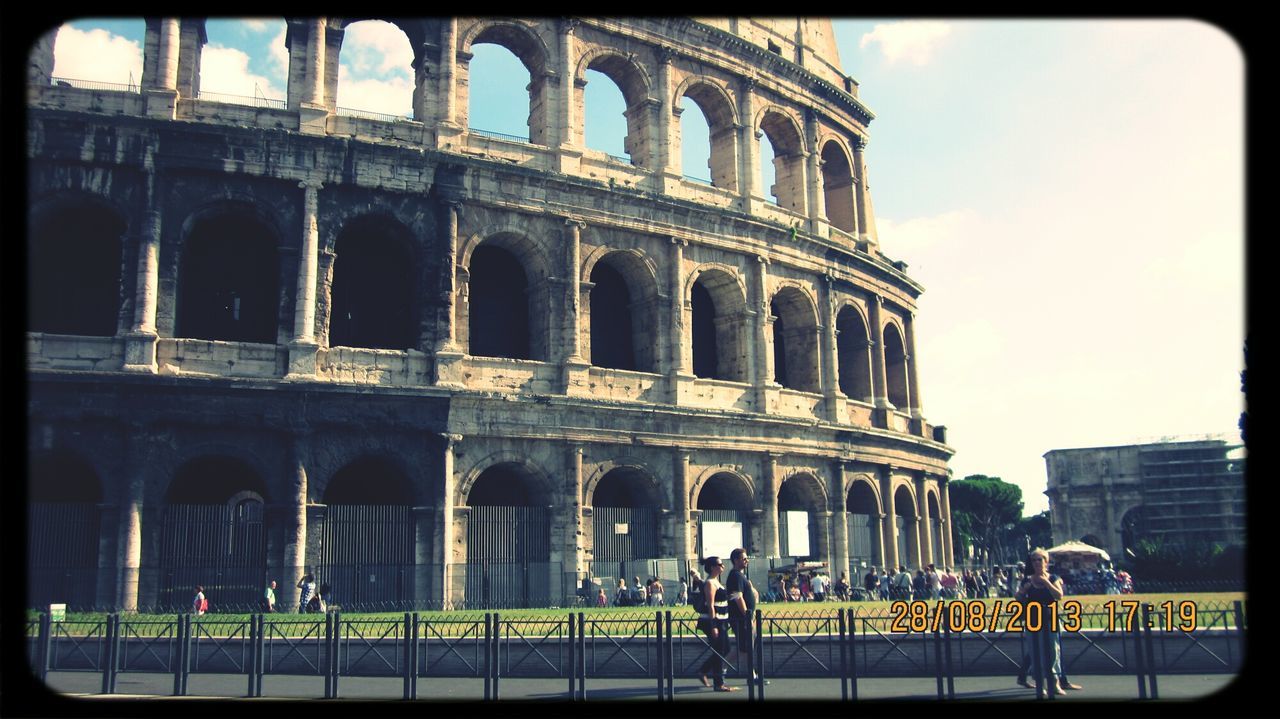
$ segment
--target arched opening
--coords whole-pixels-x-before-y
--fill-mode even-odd
[[[799,128],[792,119],[780,113],[770,111],[764,115],[760,127],[771,151],[774,176],[772,186],[765,185],[779,206],[802,215],[806,210],[803,154],[804,150]],[[766,160],[762,150],[762,165]]]
[[[821,155],[824,201],[827,219],[835,228],[851,233],[856,233],[856,216],[855,212],[853,178],[850,163],[839,143],[832,140],[824,144]]]
[[[64,453],[39,453],[31,458],[28,469],[27,603],[29,608],[39,608],[53,602],[65,603],[77,609],[91,609],[96,602],[97,591],[102,485],[93,467],[79,457]]]
[[[940,510],[936,494],[929,492],[927,498],[928,519],[931,531],[931,540],[932,562],[939,566],[945,564],[945,555],[943,547],[943,533]]]
[[[907,380],[907,359],[902,339],[895,325],[890,324],[886,326],[883,334],[884,340],[885,367],[889,402],[899,409],[905,411],[909,404]]]
[[[547,98],[547,76],[543,51],[529,31],[515,24],[499,23],[486,28],[478,34],[469,47],[472,57],[460,61],[457,67],[459,89],[467,93],[467,126],[482,133],[506,135],[511,139],[542,145],[549,144],[549,130],[545,118]],[[512,112],[512,108],[522,105],[528,108],[526,113]]]
[[[775,367],[774,380],[784,387],[809,392],[820,392],[818,358],[818,335],[816,313],[814,306],[803,293],[794,287],[785,287],[776,294],[770,304],[770,310],[773,317],[773,338]]]
[[[55,83],[64,82],[74,86],[79,81],[111,83],[118,91],[139,92],[143,72],[143,46],[145,42],[146,26],[142,19],[98,18],[88,18],[65,23],[56,29],[52,75]]]
[[[408,118],[413,116],[414,106],[413,99],[415,83],[414,52],[409,39],[403,30],[390,22],[379,20],[362,20],[344,26],[338,66],[338,79],[335,100],[339,114],[346,114],[344,110],[361,110]]]
[[[601,367],[648,372],[656,371],[658,349],[656,299],[656,283],[650,269],[637,253],[617,251],[606,255],[591,269],[590,280],[593,284],[588,305],[590,330],[586,350],[592,364]]]
[[[276,343],[280,308],[278,243],[272,231],[248,212],[229,211],[198,220],[187,236],[182,249],[177,308],[177,332],[178,336],[198,339],[266,343]]]
[[[741,478],[725,471],[711,476],[703,485],[698,494],[695,506],[700,513],[696,547],[699,557],[716,556],[726,559],[733,548],[743,547],[751,554],[750,520],[754,502],[750,486]]]
[[[470,355],[525,359],[533,358],[530,333],[531,315],[527,274],[516,256],[502,247],[486,242],[475,249],[471,257],[469,287],[469,323]]]
[[[320,559],[316,566],[317,584],[331,589],[326,601],[348,608],[376,609],[412,599],[415,581],[415,538],[416,530],[412,484],[399,465],[384,457],[366,456],[349,463],[332,476],[325,489],[323,500],[327,506],[322,531]],[[430,526],[422,533],[431,537]]]
[[[118,214],[88,200],[66,200],[52,204],[33,214],[28,243],[28,331],[89,336],[113,336],[117,333],[121,304],[122,237],[127,225]]]
[[[882,534],[880,520],[881,509],[875,493],[870,484],[864,481],[856,481],[851,485],[846,498],[850,565],[864,570],[871,565],[887,571],[886,559],[882,550]]]
[[[264,521],[264,503],[268,497],[264,481],[256,471],[242,460],[223,456],[208,456],[185,462],[175,473],[166,493],[162,524],[158,568],[161,607],[181,609],[189,606],[194,586],[201,585],[211,606],[218,611],[256,611],[266,578],[266,541]]]
[[[621,466],[611,470],[600,479],[592,494],[593,574],[597,576],[628,576],[627,562],[660,558],[660,536],[659,517],[661,498],[652,478],[639,467]]]
[[[632,161],[628,140],[626,110],[627,104],[622,92],[609,76],[597,70],[588,69],[586,73],[586,85],[582,88],[584,111],[584,144],[587,149],[600,151],[628,163]]]
[[[691,319],[693,372],[698,377],[740,382],[748,382],[745,347],[743,342],[745,309],[745,302],[739,286],[732,276],[723,271],[711,270],[701,274],[691,288]]]
[[[482,472],[468,491],[466,501],[469,511],[466,533],[465,595],[468,606],[485,608],[547,606],[560,586],[561,566],[551,564],[550,500],[539,477],[527,466],[509,462],[491,466]]]
[[[416,263],[408,230],[400,223],[387,217],[371,215],[359,218],[347,224],[338,237],[333,268],[332,305],[330,320],[330,346],[339,346],[396,349],[410,349],[418,346],[418,303],[415,298]]]
[[[847,305],[839,311],[836,320],[837,328],[838,375],[840,391],[849,398],[868,403],[872,401],[871,378],[870,344],[866,327],[860,315],[853,307]]]
[[[898,560],[899,564],[914,569],[918,568],[918,525],[914,498],[906,487],[900,486],[894,493],[895,521],[897,532],[897,540]]]
[[[821,514],[825,509],[825,498],[818,480],[807,474],[787,478],[779,488],[777,506],[780,556],[793,558],[797,560],[818,559],[825,556],[826,538],[821,526]]]
[[[197,46],[190,48],[198,62],[198,71],[192,80],[199,99],[263,107],[275,104],[282,108],[287,96],[289,61],[286,42],[287,24],[282,18],[229,18],[206,20],[204,24],[207,43],[201,48]]]
[[[680,142],[684,174],[701,180],[708,171],[712,186],[732,191],[737,191],[736,116],[731,102],[720,89],[706,83],[694,83],[686,91],[680,102],[682,113],[680,119]]]

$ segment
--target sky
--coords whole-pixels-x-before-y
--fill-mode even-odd
[[[859,98],[874,112],[866,158],[882,253],[908,264],[908,275],[924,286],[915,323],[923,412],[930,423],[947,425],[955,479],[980,473],[1022,486],[1027,515],[1047,509],[1044,453],[1053,449],[1126,444],[1172,436],[1223,435],[1238,442],[1244,339],[1244,59],[1233,39],[1217,27],[1191,20],[838,20],[833,22],[843,70],[859,82]],[[203,92],[282,99],[287,95],[283,20],[209,21],[201,71]],[[348,28],[341,59],[338,107],[402,115],[411,113],[412,53],[405,37],[386,23],[365,21]],[[86,19],[61,28],[55,50],[55,77],[124,84],[140,80],[143,21]],[[495,46],[477,46],[472,65],[471,126],[527,137],[525,107],[509,98],[523,94],[529,75],[509,53]],[[604,75],[588,74],[586,146],[623,157],[622,94]],[[684,174],[708,179],[705,119],[691,102],[682,116]],[[771,184],[768,141],[762,148],[765,187]]]

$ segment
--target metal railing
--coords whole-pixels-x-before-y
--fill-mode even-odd
[[[274,109],[287,109],[287,101],[267,98],[262,96],[243,96],[224,93],[209,92],[201,90],[197,96],[198,100]]]
[[[401,115],[386,113],[382,113],[350,108],[336,107],[336,115],[386,122],[392,122],[413,121],[413,114],[409,113]]]
[[[50,77],[50,86],[103,91],[140,93],[140,85],[132,83],[126,84],[100,82],[68,78]]]
[[[527,136],[523,136],[503,133],[471,127],[467,131],[472,134],[493,139],[497,139],[524,144],[532,144],[530,140]]]
[[[497,612],[433,617],[411,612],[398,617],[345,617],[339,610],[320,616],[279,618],[274,616],[137,618],[112,614],[101,620],[52,622],[46,613],[27,625],[28,655],[36,674],[47,681],[48,672],[101,672],[103,694],[114,694],[117,674],[127,672],[173,675],[173,696],[186,695],[190,675],[239,675],[247,679],[247,697],[262,696],[263,675],[324,676],[324,698],[339,698],[342,680],[371,677],[401,677],[404,699],[415,699],[420,678],[470,678],[484,681],[484,699],[500,699],[502,677],[568,680],[564,695],[577,701],[588,698],[588,680],[649,679],[657,699],[672,700],[675,676],[687,676],[716,650],[691,615],[667,610],[533,615]],[[1007,677],[1019,672],[1031,644],[1046,649],[1054,635],[1045,630],[1021,632],[1017,623],[966,613],[969,608],[990,604],[960,601],[911,605],[910,611],[851,608],[795,614],[755,612],[749,651],[722,654],[728,673],[748,679],[749,699],[765,699],[765,678],[838,680],[842,700],[857,699],[859,680],[883,678],[931,679],[939,699],[954,699],[956,677]],[[1148,604],[1119,615],[1107,602],[1083,606],[1063,628],[1059,641],[1064,672],[1134,677],[1139,699],[1159,698],[1159,677],[1183,674],[1233,674],[1242,667],[1245,626],[1244,601],[1200,604],[1195,622],[1165,626],[1160,607]],[[970,631],[976,618],[982,631]]]

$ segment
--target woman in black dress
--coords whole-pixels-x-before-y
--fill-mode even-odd
[[[712,653],[700,668],[700,677],[704,686],[712,686],[713,681],[715,691],[729,692],[737,691],[739,687],[731,687],[724,684],[724,668],[723,657],[730,651],[727,630],[729,616],[727,594],[719,579],[724,571],[724,563],[717,557],[712,556],[705,559],[703,563],[707,578],[702,584],[707,612],[699,616],[698,627],[708,638]]]

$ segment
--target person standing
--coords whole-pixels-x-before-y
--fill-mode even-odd
[[[307,573],[299,580],[296,586],[300,589],[299,602],[299,613],[307,613],[309,609],[308,606],[312,597],[315,592],[316,586],[314,575]]]
[[[849,595],[851,587],[848,581],[846,573],[842,572],[840,578],[834,586],[835,595],[840,602],[849,601]]]
[[[912,600],[912,581],[911,576],[905,565],[900,565],[895,578],[894,594],[896,599],[907,600]]]
[[[724,658],[729,649],[727,634],[729,615],[727,593],[719,580],[726,567],[718,557],[712,556],[704,559],[703,565],[708,578],[702,582],[702,587],[707,611],[699,616],[698,627],[707,636],[712,653],[699,669],[700,678],[704,686],[714,686],[715,691],[724,692],[737,691],[738,688],[724,685]]]
[[[688,589],[689,589],[687,580],[682,576],[680,579],[680,584],[676,600],[676,606],[683,606],[687,604],[688,600]]]
[[[664,588],[660,580],[656,577],[651,580],[650,591],[650,605],[659,607],[663,606],[664,598]]]
[[[725,589],[727,593],[730,624],[736,639],[736,649],[735,660],[740,661],[751,652],[753,646],[752,635],[753,627],[752,623],[759,597],[758,593],[748,576],[749,558],[744,548],[736,548],[731,553],[730,557],[733,567],[728,574],[725,584]],[[758,676],[753,673],[753,680]]]
[[[1025,632],[1030,646],[1030,670],[1035,678],[1035,686],[1038,698],[1043,698],[1046,684],[1049,692],[1056,695],[1064,693],[1068,689],[1077,690],[1083,688],[1067,680],[1061,664],[1060,634],[1057,626],[1050,626],[1048,605],[1057,603],[1064,596],[1063,579],[1048,571],[1049,557],[1045,549],[1035,549],[1028,557],[1026,568],[1026,577],[1016,595],[1016,599],[1029,605],[1038,604],[1042,619],[1040,632]]]
[[[811,580],[811,590],[814,601],[821,602],[825,600],[827,585],[827,578],[820,572],[815,572]]]
[[[207,612],[208,606],[207,598],[205,596],[201,585],[195,586],[195,595],[192,604],[192,613],[198,616],[203,615]]]
[[[264,612],[271,613],[275,612],[276,598],[275,589],[276,591],[277,583],[273,580],[269,582],[269,583],[264,592]]]
[[[881,577],[877,573],[877,568],[873,565],[863,579],[863,585],[866,592],[867,598],[873,600],[877,598],[881,581]]]

